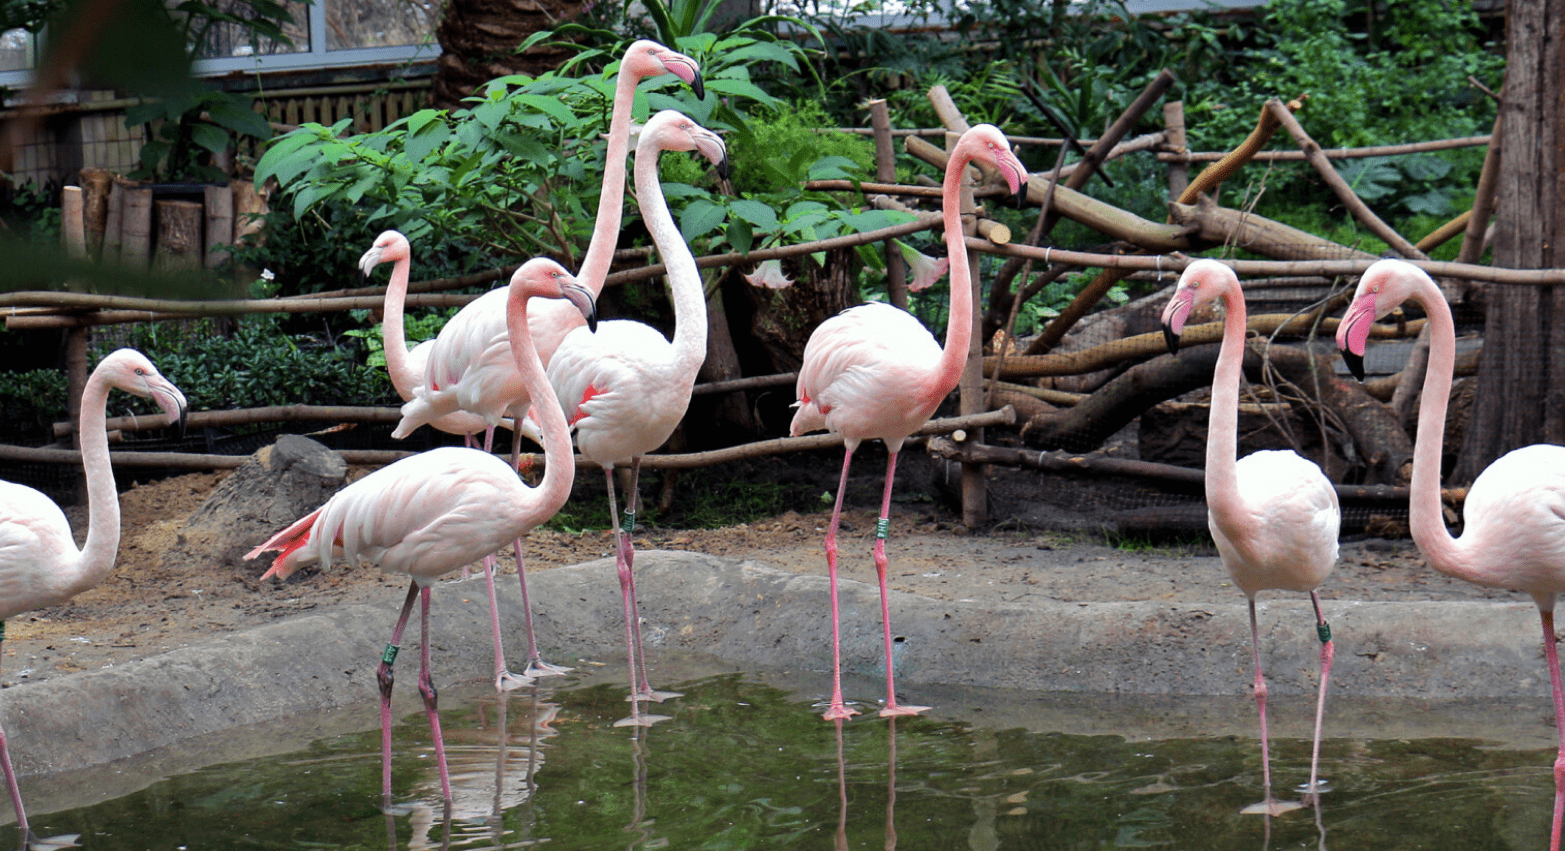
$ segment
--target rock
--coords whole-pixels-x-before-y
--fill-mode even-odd
[[[346,483],[348,467],[341,457],[315,440],[299,435],[283,435],[271,446],[260,449],[244,465],[235,470],[185,522],[178,543],[163,556],[164,567],[175,567],[198,559],[225,564],[259,575],[266,563],[243,562],[243,554],[295,520],[315,510]]]

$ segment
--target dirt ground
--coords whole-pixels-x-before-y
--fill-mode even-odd
[[[364,566],[296,576],[287,582],[259,581],[265,563],[251,564],[246,572],[213,563],[164,563],[185,518],[198,508],[226,474],[202,472],[139,485],[122,493],[123,531],[117,567],[101,585],[67,604],[10,619],[0,662],[1,686],[131,661],[321,607],[387,600],[406,581]],[[1243,603],[1208,544],[1108,544],[1096,534],[1053,529],[1039,517],[1064,516],[1110,494],[1101,487],[1095,498],[1083,497],[1078,485],[1019,471],[995,471],[991,479],[992,527],[971,533],[940,499],[926,496],[939,473],[933,460],[906,452],[898,477],[918,498],[894,506],[889,575],[892,588],[940,599],[1003,605],[1037,601],[1192,600]],[[636,548],[683,550],[757,561],[781,570],[825,574],[821,540],[830,517],[828,505],[807,514],[790,511],[761,522],[706,530],[643,528],[637,532]],[[1338,568],[1321,593],[1326,600],[1512,599],[1519,596],[1451,581],[1428,568],[1409,540],[1345,539]],[[882,465],[868,459],[852,485],[839,539],[844,577],[873,583],[871,551]],[[586,562],[612,555],[608,531],[568,533],[539,528],[525,542],[529,572]],[[79,539],[85,534],[85,509],[67,510]],[[501,554],[502,580],[514,582],[514,556]],[[458,587],[464,595],[485,593],[476,578]],[[834,480],[837,467],[823,461],[821,473]]]

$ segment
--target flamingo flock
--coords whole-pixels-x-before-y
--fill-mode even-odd
[[[641,458],[664,444],[684,417],[706,349],[706,295],[694,256],[669,210],[657,172],[663,152],[694,152],[726,176],[728,153],[723,138],[673,109],[655,113],[639,130],[632,171],[636,201],[668,276],[675,317],[673,339],[632,318],[598,322],[596,310],[620,227],[636,89],[641,80],[672,73],[702,97],[703,79],[693,59],[649,41],[637,41],[620,62],[607,141],[607,163],[591,240],[576,275],[551,258],[522,262],[508,282],[458,311],[436,338],[408,349],[403,316],[413,256],[408,240],[395,230],[381,234],[359,260],[361,274],[392,263],[383,312],[387,371],[404,404],[394,438],[425,426],[463,437],[465,445],[418,453],[356,481],[245,555],[277,554],[262,577],[283,580],[304,566],[363,559],[408,580],[408,591],[376,668],[382,736],[383,797],[389,808],[392,794],[391,702],[396,658],[416,604],[420,613],[419,691],[431,729],[443,796],[452,799],[431,665],[430,608],[438,579],[481,562],[490,600],[496,690],[504,691],[570,670],[541,659],[522,560],[521,538],[558,512],[570,496],[577,456],[604,471],[624,626],[632,713],[620,723],[643,728],[666,718],[642,707],[682,696],[652,688],[642,639],[633,544]],[[1209,529],[1234,585],[1247,597],[1261,748],[1263,799],[1242,812],[1276,816],[1321,799],[1320,747],[1335,644],[1319,593],[1337,561],[1341,514],[1335,489],[1318,466],[1290,451],[1238,455],[1238,412],[1246,320],[1242,285],[1230,265],[1203,258],[1187,265],[1161,317],[1172,356],[1191,311],[1217,301],[1225,308],[1222,341],[1213,377],[1205,473]],[[864,441],[881,440],[888,453],[872,558],[879,586],[886,692],[878,714],[892,719],[929,710],[898,699],[887,580],[891,493],[900,449],[950,395],[964,367],[972,338],[975,285],[961,226],[960,189],[966,167],[977,162],[997,172],[1014,194],[1025,188],[1028,172],[998,127],[978,124],[953,145],[942,184],[941,209],[950,264],[949,321],[943,345],[908,312],[877,302],[854,307],[820,324],[808,338],[797,380],[792,436],[824,429],[842,438],[844,455],[832,516],[824,537],[832,638],[832,689],[822,714],[838,726],[860,712],[843,695],[837,536],[852,458]],[[1406,301],[1416,301],[1430,318],[1431,346],[1417,429],[1410,507],[1412,537],[1434,569],[1479,585],[1522,590],[1533,597],[1539,611],[1559,733],[1551,848],[1558,849],[1565,808],[1565,706],[1553,619],[1555,598],[1565,587],[1565,446],[1528,446],[1498,459],[1472,484],[1461,536],[1448,532],[1440,500],[1441,441],[1455,358],[1451,312],[1429,275],[1406,261],[1382,260],[1365,271],[1336,337],[1344,358],[1359,378],[1371,324]],[[114,564],[120,524],[105,430],[105,408],[111,388],[152,398],[173,422],[183,422],[186,399],[142,354],[122,349],[102,359],[87,382],[82,401],[81,457],[88,484],[89,523],[84,546],[77,548],[61,509],[36,490],[0,481],[0,642],[5,618],[64,602],[101,582]],[[1301,802],[1282,800],[1273,791],[1257,596],[1270,590],[1309,594],[1320,644],[1319,676],[1309,777]],[[494,583],[495,554],[508,544],[515,549],[524,607],[528,665],[517,674],[506,665]],[[510,464],[491,454],[497,426],[542,445],[545,470],[535,486],[520,477],[516,436]],[[2,729],[0,762],[25,846],[36,846]]]

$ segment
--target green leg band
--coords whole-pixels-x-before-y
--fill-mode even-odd
[[[1329,643],[1332,639],[1332,633],[1328,622],[1322,622],[1317,625],[1317,631],[1319,639],[1322,644]]]
[[[879,539],[886,539],[889,535],[890,519],[883,517],[877,520],[875,537]]]
[[[383,654],[382,659],[383,664],[389,665],[393,665],[401,647],[392,644],[388,644]]]
[[[635,512],[630,510],[624,510],[622,514],[621,531],[625,534],[632,534],[635,527]]]

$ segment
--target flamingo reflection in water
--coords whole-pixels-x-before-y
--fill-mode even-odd
[[[413,851],[474,844],[487,838],[494,847],[509,847],[541,841],[531,835],[533,797],[538,788],[537,775],[545,760],[547,739],[559,734],[554,725],[561,707],[552,700],[552,691],[534,684],[521,691],[497,693],[480,698],[476,706],[476,725],[446,731],[452,800],[449,808],[441,801],[438,777],[426,777],[416,786],[414,799],[388,809],[387,820],[391,849],[397,849],[396,822],[406,815],[409,833],[407,848]],[[512,815],[508,828],[506,814]]]
[[[839,796],[839,818],[833,846],[836,851],[847,851],[850,847],[847,834],[848,804],[847,773],[844,744],[844,719],[834,719]],[[887,785],[884,833],[885,837],[884,848],[888,851],[896,851],[897,835],[895,826],[897,745],[896,740],[896,717],[889,717],[887,771]]]

